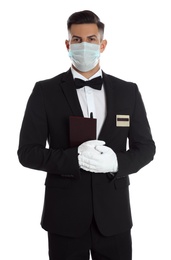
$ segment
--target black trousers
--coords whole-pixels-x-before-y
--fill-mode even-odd
[[[65,237],[57,235],[58,234],[48,233],[49,251],[49,260],[88,260],[90,256],[90,252],[93,260],[132,260],[132,247],[131,232],[130,230],[126,232],[109,237],[103,236],[99,231],[95,223],[94,220],[89,230],[81,237],[77,238]]]

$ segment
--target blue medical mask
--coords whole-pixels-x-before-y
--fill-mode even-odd
[[[84,42],[76,44],[71,44],[70,47],[69,52],[69,56],[72,61],[73,65],[80,71],[82,72],[86,72],[91,70],[98,64],[100,56],[100,45],[96,44],[95,44]]]

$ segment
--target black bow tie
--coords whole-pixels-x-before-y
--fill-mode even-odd
[[[85,86],[88,86],[95,89],[100,90],[101,90],[103,81],[101,76],[94,78],[91,80],[85,81],[78,78],[75,78],[75,82],[76,86],[77,89],[81,88]]]

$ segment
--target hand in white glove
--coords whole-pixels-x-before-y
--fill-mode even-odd
[[[118,163],[116,155],[114,151],[110,148],[106,146],[102,145],[96,145],[90,149],[86,149],[79,154],[78,158],[79,164],[81,168],[87,171],[98,173],[102,173],[117,172],[118,170]]]
[[[96,146],[101,146],[105,145],[105,142],[104,141],[96,140],[89,140],[91,141],[87,141],[81,144],[78,148],[78,154],[83,154],[81,153],[88,152],[86,153],[93,152],[91,151],[97,152],[95,149]]]

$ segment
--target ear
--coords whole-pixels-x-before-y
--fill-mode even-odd
[[[101,44],[100,45],[100,53],[102,53],[105,49],[107,45],[107,40],[102,40]]]
[[[68,51],[69,49],[69,41],[67,40],[65,40],[65,44]]]

